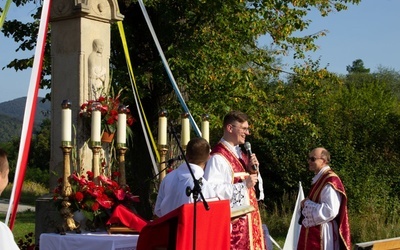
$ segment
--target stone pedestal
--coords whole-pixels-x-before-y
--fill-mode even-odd
[[[59,227],[63,225],[64,221],[56,207],[53,198],[53,194],[48,194],[43,196],[36,200],[35,213],[35,242],[40,244],[39,239],[41,233],[53,233],[58,232]]]
[[[77,146],[77,150],[72,152],[72,166],[71,172],[76,171],[83,173],[92,168],[92,152],[87,145],[90,138],[90,131],[84,127],[79,115],[81,104],[96,97],[102,91],[106,91],[109,84],[109,65],[111,33],[110,28],[112,23],[124,19],[119,10],[117,0],[58,0],[52,2],[50,19],[51,25],[51,59],[52,68],[51,79],[51,144],[50,171],[50,190],[54,190],[57,185],[57,181],[63,174],[63,153],[61,149],[61,110],[60,105],[65,99],[71,102],[73,132],[72,137],[72,143]],[[53,232],[57,222],[58,212],[53,204],[51,195],[37,200],[36,211],[36,234],[37,240],[41,232]]]

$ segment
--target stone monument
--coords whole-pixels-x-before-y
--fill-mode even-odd
[[[50,191],[57,185],[57,180],[63,175],[63,153],[61,149],[61,103],[65,100],[71,101],[72,123],[75,128],[72,134],[72,143],[77,145],[77,151],[73,156],[78,164],[72,166],[82,169],[71,169],[84,171],[91,170],[92,162],[92,153],[87,144],[91,131],[85,131],[82,120],[78,118],[81,104],[97,97],[101,94],[108,91],[109,81],[109,67],[111,32],[111,24],[124,19],[120,13],[117,0],[58,0],[52,2],[50,19],[51,25],[51,61],[52,65],[51,82],[51,147],[50,170]],[[37,242],[41,232],[54,232],[56,222],[57,212],[53,206],[51,197],[42,197],[36,201],[36,226],[35,233]]]

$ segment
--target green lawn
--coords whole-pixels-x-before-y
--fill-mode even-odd
[[[14,237],[16,242],[20,240],[25,241],[27,235],[32,234],[32,237],[33,235],[35,230],[35,212],[31,211],[26,211],[24,212],[17,213],[17,214],[13,230]],[[5,220],[6,214],[0,214],[0,220],[4,222]],[[33,241],[34,241],[34,237],[33,237]]]
[[[35,222],[35,212],[31,211],[27,211],[23,212],[17,212],[15,223],[12,232],[13,230],[14,237],[17,243],[21,240],[26,244],[29,240],[34,242]],[[43,185],[28,181],[24,183],[23,188],[20,199],[20,204],[24,204],[28,205],[35,206],[36,199],[49,192]],[[0,197],[4,199],[9,199],[13,185],[9,184]],[[0,220],[4,222],[6,215],[5,213],[0,213]],[[21,246],[19,243],[21,250],[26,249],[25,245]],[[27,236],[31,234],[31,237]]]

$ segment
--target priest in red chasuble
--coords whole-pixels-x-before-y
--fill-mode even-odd
[[[342,182],[338,175],[333,172],[329,165],[330,159],[330,153],[324,148],[316,148],[310,152],[308,159],[309,170],[315,173],[310,191],[306,199],[301,202],[302,212],[302,216],[299,221],[302,225],[297,250],[350,250],[351,246],[350,231],[348,219],[347,204],[347,196]]]
[[[221,199],[226,199],[230,200],[231,208],[245,207],[251,205],[255,208],[253,212],[248,213],[232,220],[231,245],[231,249],[250,250],[262,250],[266,249],[262,227],[262,223],[255,190],[255,185],[262,184],[261,176],[252,167],[260,165],[254,153],[248,156],[239,146],[245,143],[246,136],[250,134],[249,132],[248,115],[239,111],[232,111],[224,117],[223,126],[223,136],[219,142],[213,149],[211,153],[211,157],[207,164],[204,177],[214,189],[217,195]]]

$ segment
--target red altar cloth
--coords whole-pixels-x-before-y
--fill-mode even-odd
[[[121,204],[117,206],[107,222],[106,225],[110,225],[114,223],[118,223],[123,225],[133,230],[140,232],[142,229],[148,222]]]
[[[175,210],[160,218],[148,223],[140,232],[137,246],[137,250],[168,249],[173,249],[182,250],[193,249],[193,224],[194,204],[185,204]],[[228,200],[208,202],[210,210],[205,210],[202,202],[197,202],[196,239],[196,250],[207,250],[211,249],[226,250],[230,250],[230,206]]]

